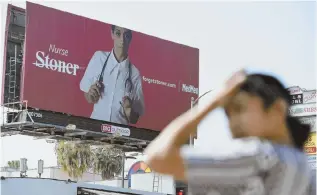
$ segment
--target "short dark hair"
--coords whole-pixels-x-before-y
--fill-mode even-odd
[[[261,74],[252,74],[248,75],[246,81],[241,85],[240,90],[257,96],[261,98],[263,102],[265,109],[269,108],[276,100],[280,98],[284,100],[290,105],[291,99],[288,91],[280,81],[276,78],[272,76]],[[310,126],[306,124],[302,124],[298,119],[287,114],[286,122],[295,147],[302,150],[305,142],[309,136],[310,130]]]
[[[116,25],[111,25],[111,29],[113,33],[114,32]]]
[[[111,30],[113,34],[116,26],[117,25],[111,25]],[[128,29],[128,30],[130,34],[131,40],[132,38],[132,30]]]

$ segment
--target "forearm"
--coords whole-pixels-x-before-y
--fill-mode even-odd
[[[180,180],[186,180],[184,173],[185,167],[180,153],[180,149],[183,144],[185,144],[191,134],[195,132],[196,127],[199,123],[210,111],[214,110],[217,106],[217,102],[213,102],[206,107],[200,110],[196,107],[186,112],[174,120],[160,133],[156,139],[152,141],[146,149],[145,152],[147,156],[147,162],[151,168],[155,171],[165,174],[172,174],[176,178]]]
[[[188,141],[189,136],[196,131],[197,127],[197,126],[204,117],[210,112],[216,108],[217,108],[217,103],[214,101],[209,104],[209,105],[202,109],[198,110],[197,106],[190,110],[189,110],[178,117],[174,120],[165,128],[163,130],[157,138],[149,145],[149,149],[151,149],[151,147],[156,148],[160,148],[155,146],[164,143],[169,145],[165,147],[177,147],[179,148]]]
[[[136,124],[139,118],[139,114],[133,109],[131,108],[127,108],[126,110],[126,114],[128,118],[130,123],[132,124]]]
[[[91,104],[92,103],[93,103],[92,99],[91,99],[89,94],[85,92],[84,91],[85,100],[86,98],[87,102]]]
[[[176,147],[180,147],[187,142],[191,134],[195,133],[196,130],[197,132],[197,127],[201,120],[206,117],[208,113],[217,108],[217,102],[213,102],[208,105],[208,106],[204,108],[199,110],[197,106],[190,110],[189,110],[177,118],[173,121],[165,128],[161,134],[165,137],[171,139],[170,143]]]
[[[134,109],[132,109],[130,118],[130,122],[133,124],[136,124],[137,123],[139,118],[139,114],[136,112],[132,110]]]
[[[197,125],[201,122],[202,119],[206,117],[208,113],[220,106],[225,106],[231,97],[233,97],[236,92],[239,88],[239,85],[244,81],[245,77],[241,72],[237,73],[230,78],[229,82],[226,82],[226,87],[220,91],[216,97],[207,105],[203,109],[198,109],[197,106],[178,117],[169,124],[159,135],[156,139],[152,141],[146,149],[145,152],[147,155],[147,161],[149,165],[154,171],[167,174],[170,174],[180,179],[186,180],[185,171],[184,154],[181,154],[181,148],[186,142],[191,134],[193,134],[196,130]]]

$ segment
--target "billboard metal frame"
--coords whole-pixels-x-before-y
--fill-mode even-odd
[[[137,151],[142,152],[145,147],[159,134],[159,132],[137,128],[129,127],[131,134],[129,137],[123,136],[116,136],[110,133],[101,132],[101,125],[106,123],[103,121],[98,121],[91,119],[81,117],[77,117],[65,114],[27,108],[27,101],[23,101],[21,102],[17,102],[4,104],[2,108],[2,113],[4,117],[1,127],[1,136],[4,136],[18,134],[33,136],[37,139],[46,139],[63,140],[74,141],[80,143],[88,143],[94,145],[103,145],[110,144],[126,151]],[[68,125],[74,125],[75,128],[69,128]],[[12,104],[14,107],[20,109],[11,109]],[[35,116],[39,115],[44,116],[41,118]]]

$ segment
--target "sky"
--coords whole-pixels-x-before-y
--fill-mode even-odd
[[[49,2],[43,1],[41,4],[106,22],[112,23],[155,36],[194,47],[199,48],[200,52],[200,70],[199,89],[201,94],[211,89],[217,89],[232,72],[245,66],[251,72],[265,72],[279,77],[287,87],[298,86],[308,89],[316,89],[316,50],[315,46],[316,40],[316,7],[315,2],[190,2],[135,2],[131,1],[127,2],[101,2],[97,1],[93,3],[81,2]],[[49,144],[44,140],[35,140],[31,137],[19,136],[1,138],[1,166],[5,165],[8,160],[14,160],[24,157],[28,159],[28,167],[33,168],[37,167],[37,159],[43,159],[45,166],[56,166],[56,160],[54,152],[54,144]],[[213,151],[231,150],[230,144],[231,140],[226,118],[221,110],[217,110],[209,115],[199,126],[198,137],[195,144]],[[0,52],[3,53],[3,26],[6,4],[1,3],[1,39]],[[200,106],[204,106],[215,94],[212,92],[200,100]],[[18,1],[9,1],[15,5],[25,7],[25,3]]]

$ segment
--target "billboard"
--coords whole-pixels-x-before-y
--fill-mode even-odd
[[[317,108],[315,103],[312,103],[308,104],[301,104],[295,105],[289,108],[289,113],[291,116],[298,117],[302,117],[316,115],[317,109]]]
[[[28,101],[28,106],[42,110],[51,111],[117,124],[133,126],[140,128],[160,131],[175,117],[190,108],[191,97],[198,98],[199,54],[198,49],[171,42],[130,30],[122,27],[104,23],[28,2],[26,9],[27,16],[26,39],[24,57],[23,79],[21,93],[21,99]],[[109,131],[108,127],[104,125],[100,128]]]
[[[306,142],[305,143],[304,148],[305,152],[309,155],[316,155],[316,132],[312,132],[309,136]]]
[[[300,117],[299,119],[303,124],[307,124],[309,125],[312,132],[316,132],[316,116],[309,116],[307,117]]]

